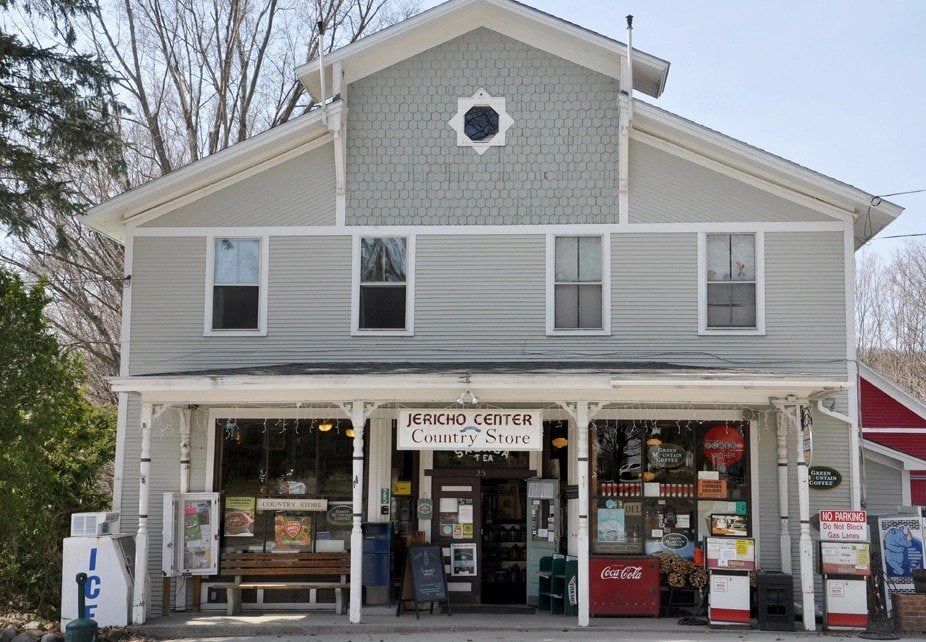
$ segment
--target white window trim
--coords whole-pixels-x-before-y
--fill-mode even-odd
[[[480,88],[473,96],[468,98],[458,98],[458,110],[448,123],[457,133],[457,147],[471,147],[480,155],[484,154],[490,147],[506,145],[506,132],[514,123],[514,119],[506,112],[506,99],[502,97],[492,97],[484,88]],[[498,114],[499,118],[498,132],[489,139],[480,141],[473,141],[465,133],[465,114],[474,107],[484,105],[490,107]]]
[[[593,234],[578,232],[546,235],[546,336],[611,336],[611,277],[610,234]],[[601,329],[556,329],[555,324],[555,239],[562,236],[567,237],[579,237],[586,236],[597,237],[601,239],[601,249],[602,325]]]
[[[204,336],[211,337],[250,337],[267,335],[267,321],[269,278],[269,235],[235,235],[213,234],[206,237],[205,301],[204,310]],[[258,328],[253,330],[232,329],[226,330],[212,328],[215,245],[216,239],[257,239],[260,244],[259,306],[258,315]]]
[[[709,232],[699,231],[698,236],[697,268],[698,278],[698,334],[702,336],[762,336],[766,335],[765,312],[765,286],[764,231],[751,232],[755,237],[755,254],[756,316],[756,327],[748,328],[708,328],[707,323],[707,294],[706,235],[711,234],[740,234],[744,232]]]
[[[415,236],[411,234],[357,234],[353,236],[351,300],[351,336],[371,337],[408,336],[414,336],[415,268]],[[359,325],[360,305],[359,307],[360,289],[361,238],[395,238],[400,237],[406,239],[406,316],[404,329],[361,329]]]

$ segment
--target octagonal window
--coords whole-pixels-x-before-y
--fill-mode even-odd
[[[470,140],[478,142],[490,139],[498,133],[499,129],[499,114],[491,107],[484,105],[477,105],[468,110],[464,116],[464,133]]]

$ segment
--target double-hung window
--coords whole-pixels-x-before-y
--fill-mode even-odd
[[[359,237],[355,244],[355,292],[354,299],[353,332],[357,334],[398,335],[409,335],[413,334],[412,313],[412,282],[414,241],[412,237]]]
[[[548,238],[547,313],[547,333],[552,335],[563,334],[606,334],[610,332],[609,236],[552,236]]]
[[[265,241],[260,238],[227,238],[215,237],[210,239],[207,252],[209,260],[207,280],[205,331],[207,335],[236,334],[264,334],[266,323],[266,280]]]
[[[737,333],[764,334],[764,303],[762,245],[762,233],[705,233],[700,238],[700,284],[699,329],[702,334]]]

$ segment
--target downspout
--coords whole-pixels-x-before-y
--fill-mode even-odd
[[[824,407],[822,399],[816,401],[815,409],[824,415],[850,425],[850,466],[851,488],[851,505],[853,510],[859,510],[861,505],[861,491],[862,487],[860,471],[861,443],[859,432],[858,422],[850,417]]]
[[[619,223],[624,224],[629,223],[629,155],[630,133],[632,122],[633,81],[632,76],[632,15],[627,15],[627,51],[620,79],[619,102],[619,139],[618,162],[618,179],[619,183],[618,206]]]
[[[325,76],[324,53],[324,36],[326,27],[324,21],[320,19],[317,21],[318,37],[318,43],[320,82],[320,96],[318,101],[322,109],[322,122],[328,127],[328,113],[326,99],[327,93]],[[319,2],[319,9],[321,15],[321,5]]]

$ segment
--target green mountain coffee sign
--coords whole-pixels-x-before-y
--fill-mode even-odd
[[[674,468],[683,464],[685,460],[687,453],[686,449],[679,445],[675,444],[660,444],[660,445],[649,446],[647,455],[650,462],[655,468]]]
[[[833,468],[828,466],[812,466],[808,468],[809,480],[809,488],[817,490],[829,490],[838,487],[842,481],[842,474]]]

